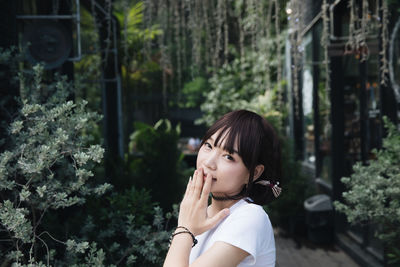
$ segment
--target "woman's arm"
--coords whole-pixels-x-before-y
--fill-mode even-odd
[[[212,177],[209,173],[204,183],[204,176],[203,171],[201,168],[195,171],[193,179],[189,179],[185,194],[180,206],[178,221],[178,226],[182,226],[186,228],[195,236],[205,232],[213,227],[229,214],[229,209],[224,209],[212,217],[207,217],[207,211],[208,199],[211,188]],[[174,236],[173,238],[163,266],[166,267],[185,267],[189,266],[189,257],[193,242],[192,236],[188,233],[182,233]],[[179,228],[174,232],[176,233],[184,231],[183,229]],[[201,267],[208,266],[209,265],[204,265]]]
[[[235,267],[250,254],[239,248],[229,244],[221,241],[217,241],[204,253],[191,264],[190,267]]]

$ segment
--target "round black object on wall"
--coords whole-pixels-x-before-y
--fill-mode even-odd
[[[29,24],[26,28],[23,35],[23,45],[27,47],[27,58],[32,64],[43,62],[45,69],[49,69],[56,68],[62,65],[69,56],[71,51],[72,44],[71,35],[62,24],[53,20],[41,20],[41,21]]]

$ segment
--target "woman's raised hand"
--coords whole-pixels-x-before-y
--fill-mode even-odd
[[[208,199],[211,188],[212,178],[210,174],[208,174],[204,182],[204,174],[203,169],[200,168],[195,171],[192,179],[189,179],[184,197],[180,205],[180,208],[178,220],[178,226],[183,226],[187,228],[196,236],[201,234],[214,227],[219,222],[229,214],[229,209],[224,209],[222,210],[212,217],[208,217],[207,214]]]

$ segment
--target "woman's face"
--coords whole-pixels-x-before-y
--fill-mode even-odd
[[[207,174],[211,174],[213,179],[212,181],[211,192],[216,196],[235,195],[241,192],[244,185],[248,183],[249,176],[249,172],[237,152],[231,154],[227,151],[223,150],[225,140],[223,135],[220,146],[214,146],[214,142],[220,132],[217,132],[208,139],[200,148],[197,158],[197,169],[203,168],[204,172],[204,180]],[[235,143],[235,151],[237,151],[237,146]]]

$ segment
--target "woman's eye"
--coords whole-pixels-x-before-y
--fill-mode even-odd
[[[212,147],[210,143],[206,142],[205,141],[204,145],[207,149],[211,149]]]
[[[225,158],[231,161],[234,161],[234,159],[231,155],[227,154],[226,156],[225,154]]]

